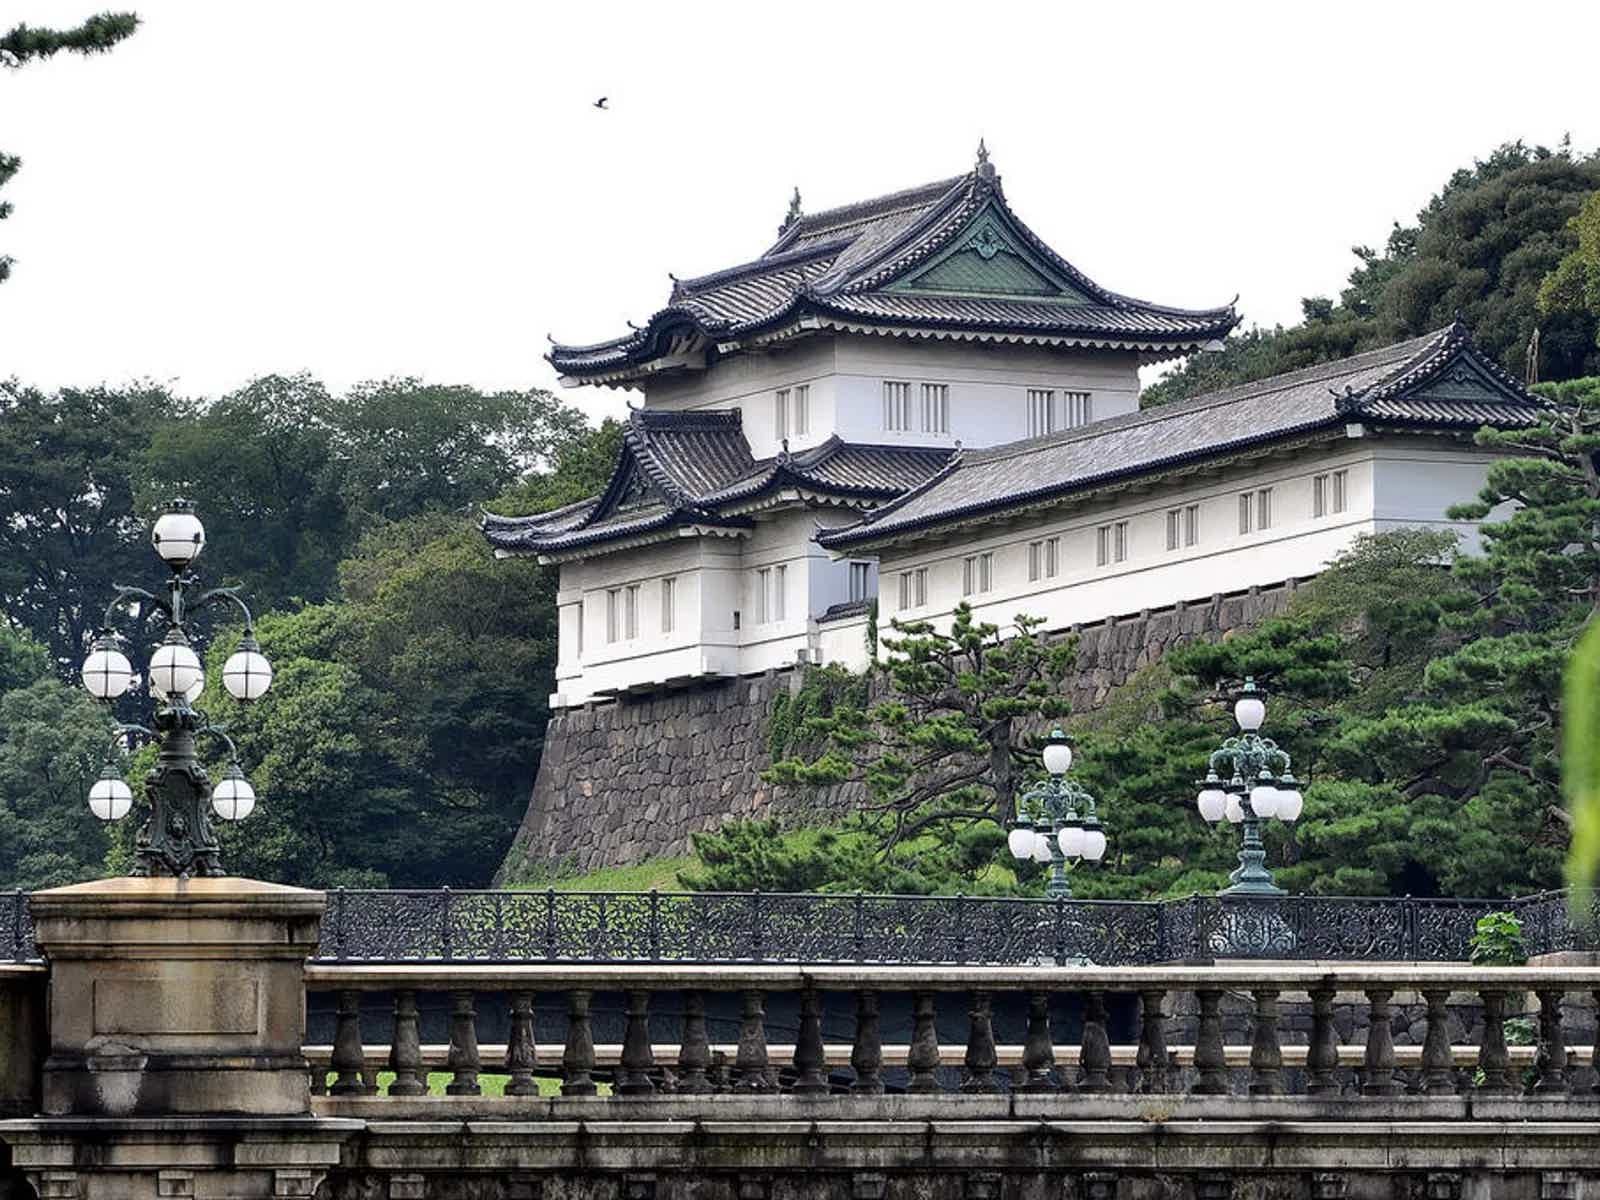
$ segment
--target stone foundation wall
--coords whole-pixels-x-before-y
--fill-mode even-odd
[[[800,687],[802,667],[639,698],[596,703],[565,711],[551,720],[527,813],[495,883],[533,881],[688,852],[691,833],[713,829],[733,817],[796,816],[800,808],[841,809],[852,801],[848,792],[802,798],[775,792],[759,778],[771,763],[769,729],[775,696]],[[1290,583],[1119,617],[1071,631],[1079,636],[1078,669],[1067,690],[1076,711],[1089,711],[1104,703],[1111,691],[1173,646],[1251,626],[1284,610],[1296,584]]]

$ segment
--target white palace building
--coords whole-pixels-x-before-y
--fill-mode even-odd
[[[1140,412],[1138,368],[1216,346],[1238,322],[1232,307],[1190,311],[1136,300],[1101,288],[1042,242],[1012,212],[983,150],[970,174],[822,213],[801,214],[797,197],[774,245],[752,262],[676,283],[668,304],[627,336],[595,345],[554,347],[548,357],[566,382],[637,389],[644,403],[629,414],[621,456],[603,495],[532,518],[485,517],[484,532],[497,553],[559,564],[559,652],[553,708],[749,674],[802,661],[866,665],[868,609],[876,598],[881,618],[946,620],[962,600],[1002,627],[1027,612],[1055,629],[1315,574],[1358,535],[1406,525],[1457,529],[1470,544],[1473,528],[1444,519],[1447,507],[1476,494],[1492,455],[1472,444],[1479,426],[1531,424],[1541,405],[1478,351],[1461,325],[1343,360]]]

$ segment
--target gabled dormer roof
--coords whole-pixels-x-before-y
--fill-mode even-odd
[[[1426,335],[1354,356],[1045,437],[963,453],[922,486],[869,513],[859,523],[819,534],[818,542],[837,551],[875,547],[972,522],[996,519],[1026,508],[1053,504],[1143,477],[1254,452],[1291,439],[1341,431],[1350,424],[1391,429],[1470,433],[1485,425],[1516,429],[1537,424],[1549,406],[1530,394],[1479,350],[1460,322]]]
[[[659,371],[702,367],[741,350],[821,330],[922,337],[1129,349],[1154,359],[1186,353],[1225,335],[1238,321],[1232,306],[1203,310],[1180,309],[1123,296],[1095,283],[1033,234],[1007,204],[997,175],[981,149],[979,163],[969,174],[814,214],[792,211],[774,244],[756,260],[696,278],[677,280],[667,305],[627,336],[591,345],[554,345],[547,358],[573,382],[627,384]]]
[[[752,511],[788,493],[807,500],[854,505],[878,504],[917,486],[944,466],[950,450],[846,443],[835,436],[813,449],[756,460],[749,451],[738,410],[690,411],[634,410],[624,428],[623,445],[606,490],[600,496],[544,514],[516,518],[485,514],[482,527],[492,547],[499,553],[566,558],[671,535],[684,528],[734,536],[753,527]]]

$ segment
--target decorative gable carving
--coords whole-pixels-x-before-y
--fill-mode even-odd
[[[1412,398],[1445,401],[1471,401],[1498,400],[1504,396],[1506,390],[1466,355],[1461,355],[1421,387],[1411,394]]]
[[[629,509],[662,502],[664,499],[636,463],[630,459],[625,469],[626,473],[618,489],[614,506],[617,509]]]
[[[885,290],[982,297],[1017,296],[1082,304],[1088,300],[1031,250],[995,207],[985,207],[941,252],[919,268],[890,284]]]

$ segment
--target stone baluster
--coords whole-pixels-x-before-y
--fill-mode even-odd
[[[768,1074],[768,1052],[765,1028],[764,995],[762,991],[753,989],[744,991],[741,1025],[735,1063],[736,1076],[733,1083],[734,1091],[765,1093],[771,1089]]]
[[[1251,1095],[1277,1095],[1282,1093],[1282,1058],[1279,1035],[1278,990],[1269,988],[1253,989],[1254,1007],[1250,1061],[1251,1079],[1248,1090]]]
[[[1000,1085],[994,1073],[998,1062],[993,1031],[992,1014],[992,998],[987,992],[974,992],[969,1012],[969,1035],[964,1062],[965,1068],[961,1091],[965,1093],[995,1093],[1000,1091]]]
[[[568,991],[568,1021],[562,1061],[563,1073],[562,1096],[595,1096],[598,1090],[592,1075],[595,1064],[595,1056],[590,1008],[591,992],[582,988]]]
[[[851,1056],[851,1064],[855,1077],[850,1090],[854,1095],[878,1095],[883,1093],[884,1085],[881,1077],[882,1059],[879,1001],[878,993],[862,989],[857,995],[856,1027]]]
[[[1309,993],[1312,1004],[1312,1025],[1307,1056],[1307,1094],[1317,1096],[1337,1095],[1340,1090],[1335,1073],[1338,1066],[1337,1044],[1333,1016],[1333,1004],[1336,993],[1334,988],[1325,986],[1310,989]]]
[[[1595,1073],[1596,1081],[1592,1087],[1593,1092],[1600,1093],[1600,991],[1595,991],[1591,994],[1595,1002],[1596,1027],[1594,1044],[1591,1054],[1591,1067]]]
[[[1086,993],[1084,1019],[1080,1049],[1080,1076],[1078,1088],[1083,1093],[1102,1093],[1111,1091],[1109,1073],[1112,1060],[1106,1025],[1107,1014],[1104,992],[1096,990]]]
[[[511,1022],[505,1056],[505,1067],[510,1078],[505,1088],[505,1094],[513,1096],[537,1095],[539,1090],[534,1074],[535,1065],[534,994],[528,991],[518,991],[512,994],[511,1009]]]
[[[1362,1094],[1368,1096],[1393,1096],[1400,1090],[1394,1078],[1395,1058],[1391,1022],[1390,1002],[1393,989],[1366,989],[1369,1006],[1369,1025],[1363,1065],[1364,1075]]]
[[[1163,989],[1146,989],[1141,992],[1141,1014],[1140,1039],[1136,1055],[1136,1064],[1139,1074],[1139,1091],[1149,1094],[1165,1092],[1168,1088],[1169,1060],[1165,1031],[1166,1015],[1163,1010],[1166,994]]]
[[[388,1087],[389,1096],[417,1096],[426,1094],[428,1089],[420,1042],[420,1020],[417,1003],[417,992],[412,989],[400,989],[394,994],[392,1035],[388,1064],[395,1077]]]
[[[649,1034],[648,1020],[650,993],[647,989],[635,988],[626,993],[626,1024],[615,1090],[618,1095],[631,1097],[653,1095],[656,1089],[651,1074],[655,1066]]]
[[[1194,1065],[1199,1077],[1190,1089],[1192,1093],[1206,1095],[1224,1095],[1229,1093],[1220,1008],[1222,991],[1218,989],[1197,989],[1196,994],[1199,1007],[1198,1027],[1194,1052]]]
[[[481,1066],[476,1027],[475,996],[470,990],[456,990],[451,993],[450,1039],[446,1064],[452,1072],[452,1079],[445,1089],[448,1095],[481,1095],[479,1077]]]
[[[1567,1054],[1561,1020],[1563,993],[1561,989],[1538,989],[1540,1044],[1539,1077],[1534,1087],[1535,1092],[1543,1094],[1566,1094],[1569,1090]]]
[[[679,1057],[677,1091],[686,1094],[704,1094],[712,1090],[709,1074],[711,1055],[707,1034],[704,995],[699,991],[688,991],[683,994],[683,1022]]]
[[[336,1031],[331,1060],[336,1077],[330,1091],[336,1096],[369,1094],[363,1075],[364,1051],[360,1028],[360,991],[345,989],[338,992]]]
[[[1050,1026],[1048,993],[1032,992],[1029,999],[1029,1015],[1023,1055],[1023,1064],[1026,1076],[1020,1090],[1031,1093],[1054,1092],[1058,1087],[1055,1077],[1053,1043]]]
[[[913,1031],[908,1053],[908,1066],[911,1073],[907,1091],[916,1094],[936,1093],[939,1089],[936,1073],[940,1065],[940,1053],[936,1030],[935,996],[932,992],[922,991],[915,994],[913,1002]]]
[[[1512,1091],[1508,1068],[1509,1062],[1504,1033],[1505,1009],[1507,993],[1495,990],[1484,990],[1479,993],[1482,999],[1483,1025],[1479,1054],[1479,1070],[1481,1074],[1478,1090],[1486,1094],[1506,1094]]]
[[[326,1067],[313,1064],[309,1072],[309,1091],[312,1096],[324,1096],[328,1094],[328,1071]]]
[[[1422,1054],[1423,1090],[1427,1095],[1449,1095],[1456,1093],[1453,1053],[1449,1035],[1447,1002],[1449,993],[1444,989],[1424,989],[1423,994],[1426,1005],[1426,1029]]]
[[[825,1095],[829,1092],[824,1045],[822,1036],[820,995],[815,987],[808,986],[801,992],[799,1029],[794,1051],[794,1065],[797,1077],[792,1092],[801,1095]]]

